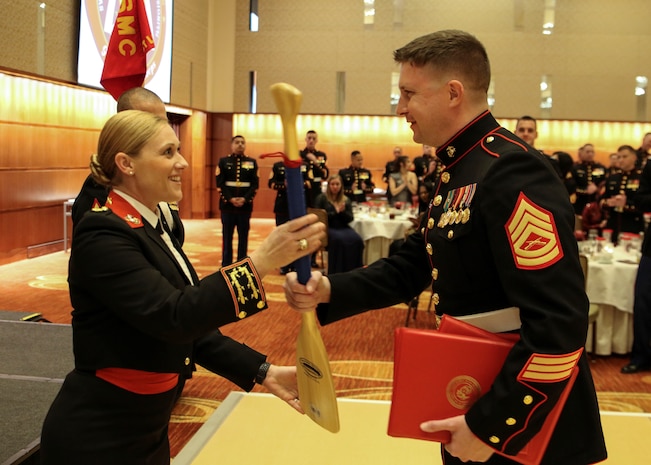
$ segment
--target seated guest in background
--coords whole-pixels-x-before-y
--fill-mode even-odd
[[[354,202],[361,203],[366,202],[366,195],[373,193],[375,186],[372,180],[372,175],[370,170],[363,168],[363,157],[360,151],[356,150],[351,153],[351,165],[347,168],[340,170],[339,172],[343,185],[344,194]]]
[[[412,196],[416,196],[418,187],[418,181],[415,173],[410,170],[411,164],[408,156],[400,156],[398,160],[398,171],[390,174],[389,181],[389,190],[391,193],[390,205],[394,206],[398,202],[405,204],[412,205]]]
[[[597,200],[587,203],[584,208],[581,217],[581,222],[582,230],[585,234],[581,237],[589,237],[590,230],[596,230],[598,235],[601,236],[604,229],[608,223],[607,216],[600,206],[600,201],[598,198]]]
[[[638,209],[635,203],[635,197],[638,191],[643,170],[635,167],[637,158],[635,149],[629,145],[622,145],[617,152],[618,156],[619,172],[607,178],[602,204],[602,208],[607,211],[608,215],[607,227],[613,231],[612,236],[613,242],[617,243],[619,234],[625,232],[637,234],[644,231],[644,223],[643,212]]]
[[[117,112],[128,110],[137,110],[146,111],[167,119],[167,114],[165,104],[154,92],[142,87],[134,87],[121,94],[117,102]],[[108,194],[108,188],[95,182],[93,176],[89,174],[73,204],[71,213],[73,228],[81,219],[85,213],[91,210],[96,201],[100,207],[105,204]],[[172,232],[182,246],[184,242],[184,228],[179,215],[177,203],[164,203],[159,206],[172,230]]]
[[[409,218],[412,224],[410,228],[405,231],[405,237],[392,241],[392,242],[389,248],[389,255],[395,254],[405,241],[408,236],[415,232],[420,225],[424,214],[429,210],[429,206],[434,186],[431,182],[420,182],[418,189],[418,216]]]
[[[433,184],[429,182],[420,182],[418,188],[418,214],[420,215],[425,212],[429,209],[429,204],[433,190]]]
[[[353,221],[352,202],[343,192],[342,181],[340,175],[334,175],[329,178],[326,192],[321,194],[315,201],[315,208],[320,208],[326,210],[328,217],[328,274],[337,273],[354,269],[363,266],[363,258],[364,242],[357,232],[350,227],[349,223]]]
[[[188,377],[196,362],[249,391],[258,383],[299,411],[295,368],[270,365],[264,355],[222,334],[219,327],[253,315],[268,308],[262,282],[265,275],[288,260],[295,260],[319,248],[325,231],[315,215],[307,215],[278,227],[247,257],[200,280],[157,207],[160,202],[178,202],[182,196],[182,175],[188,164],[179,151],[179,141],[166,119],[143,111],[130,110],[121,112],[109,119],[100,133],[97,151],[91,158],[91,171],[97,182],[110,188],[106,206],[87,213],[74,229],[68,279],[71,303],[75,368],[67,376],[45,419],[41,435],[40,452],[42,465],[135,464],[170,465],[168,426],[176,395],[179,377]]]

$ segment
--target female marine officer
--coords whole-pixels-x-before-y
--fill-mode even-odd
[[[179,141],[167,121],[150,113],[128,110],[117,114],[108,120],[100,134],[97,154],[91,157],[91,169],[95,180],[111,188],[105,207],[88,213],[75,228],[68,277],[71,300],[75,367],[68,375],[45,420],[41,441],[42,464],[169,464],[170,458],[167,430],[179,380],[189,376],[195,362],[249,391],[256,381],[298,410],[295,368],[269,365],[265,356],[221,334],[217,327],[258,313],[267,307],[261,278],[271,270],[317,250],[325,232],[314,214],[284,224],[273,231],[251,255],[200,280],[177,242],[158,213],[158,202],[177,202],[182,198],[181,177],[188,164],[179,151]]]

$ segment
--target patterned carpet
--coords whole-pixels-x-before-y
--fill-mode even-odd
[[[399,305],[378,311],[370,312],[321,328],[322,337],[329,353],[338,396],[365,399],[390,399],[391,393],[393,342],[393,330],[405,324],[406,305]],[[71,310],[67,290],[67,253],[59,252],[49,255],[0,266],[0,310],[42,313],[47,320],[58,323],[69,323]],[[282,290],[283,277],[276,272],[263,279],[270,303],[270,309],[252,318],[223,327],[224,333],[268,355],[273,364],[293,364],[300,317],[286,307]],[[170,439],[173,456],[177,454],[190,438],[215,410],[230,391],[238,388],[211,373],[201,369],[188,381],[182,397],[174,410],[170,430]],[[602,411],[651,412],[651,372],[625,376],[619,373],[619,369],[628,361],[624,356],[593,357],[592,368]],[[186,220],[186,241],[184,248],[201,277],[217,270],[220,262],[221,236],[221,224],[219,220]],[[254,220],[250,236],[250,249],[254,249],[273,226],[273,220]],[[421,297],[417,318],[409,321],[410,326],[425,328],[432,327],[432,315],[426,312],[428,296],[425,292]]]

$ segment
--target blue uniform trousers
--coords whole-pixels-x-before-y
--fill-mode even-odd
[[[238,239],[237,260],[241,260],[247,256],[248,241],[248,237],[250,225],[251,212],[238,212],[236,213],[221,211],[222,229],[222,266],[230,265],[233,261],[233,242],[235,229],[237,229]]]

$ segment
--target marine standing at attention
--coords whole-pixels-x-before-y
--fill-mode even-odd
[[[222,226],[222,266],[230,265],[233,261],[233,242],[235,229],[237,229],[238,237],[237,260],[241,260],[247,255],[250,220],[253,208],[253,200],[257,192],[259,182],[257,160],[245,155],[246,142],[243,136],[237,135],[232,138],[231,145],[232,153],[228,156],[220,159],[216,171],[216,185],[220,193],[220,205]]]

